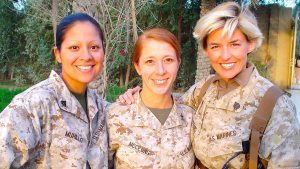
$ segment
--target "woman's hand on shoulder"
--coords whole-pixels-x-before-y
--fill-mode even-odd
[[[128,89],[125,93],[120,95],[116,101],[121,104],[124,105],[126,104],[129,105],[134,103],[134,100],[133,95],[141,90],[142,89],[138,86],[135,87],[131,89]]]

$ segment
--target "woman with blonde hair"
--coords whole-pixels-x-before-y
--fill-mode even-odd
[[[241,8],[236,2],[228,2],[219,5],[199,19],[196,25],[194,35],[203,49],[216,73],[202,100],[198,99],[200,91],[204,84],[210,77],[204,79],[190,88],[189,90],[183,97],[187,104],[194,107],[197,111],[194,120],[194,125],[192,134],[193,140],[193,147],[196,156],[205,167],[210,168],[242,168],[248,165],[247,159],[245,154],[237,154],[244,151],[243,142],[250,140],[251,131],[249,127],[254,114],[257,110],[258,106],[267,90],[273,85],[270,81],[260,76],[258,72],[252,63],[248,62],[248,54],[260,46],[262,42],[263,36],[257,24],[256,18],[248,8]],[[287,95],[282,95],[277,100],[266,128],[262,136],[259,151],[259,157],[268,163],[268,168],[300,168],[300,144],[298,143],[300,138],[300,129],[296,114],[295,106]]]
[[[214,169],[227,168],[248,168],[247,148],[251,133],[250,123],[261,102],[263,97],[270,88],[274,86],[271,82],[260,75],[253,64],[248,61],[248,54],[260,46],[262,42],[263,36],[257,24],[256,18],[248,8],[241,8],[236,2],[227,2],[219,5],[200,18],[196,25],[194,35],[209,59],[212,66],[216,72],[216,74],[203,79],[194,85],[187,91],[183,97],[184,102],[196,110],[193,120],[192,137],[192,145],[196,156],[199,161],[198,166],[201,168],[210,168]],[[264,131],[259,134],[261,139],[259,149],[259,161],[265,161],[257,164],[259,164],[258,168],[262,167],[272,169],[285,168],[300,168],[300,131],[299,122],[296,116],[296,111],[295,106],[287,95],[281,95],[276,101],[270,118]],[[121,102],[128,98],[131,92],[129,92],[119,98]],[[209,84],[203,95],[201,90],[205,88],[206,84]],[[254,145],[250,144],[250,148]]]

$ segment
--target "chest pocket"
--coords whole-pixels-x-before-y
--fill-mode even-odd
[[[206,106],[204,120],[206,121],[205,125],[213,125],[210,129],[210,126],[204,127],[210,130],[206,130],[208,139],[208,150],[207,155],[210,157],[214,157],[239,152],[243,150],[242,145],[242,140],[248,139],[248,134],[247,136],[248,130],[247,123],[251,111],[245,111],[243,110],[245,102],[245,99],[242,98],[235,92],[229,93],[224,97],[217,100],[209,100]]]
[[[220,109],[225,110],[230,112],[234,112],[236,113],[241,112],[243,108],[245,103],[245,99],[243,99],[237,96],[229,96],[225,95],[227,96],[221,98],[218,100],[213,101],[208,104],[209,107],[213,107],[217,109]]]
[[[223,126],[219,128],[213,130],[209,136],[208,151],[207,153],[209,157],[215,157],[224,155],[229,154],[234,154],[243,150],[242,143],[242,141],[239,129],[229,125],[227,126]]]
[[[184,151],[179,152],[179,159],[173,162],[177,165],[173,168],[175,168],[190,169],[194,167],[195,157],[194,153],[192,149],[192,145],[190,144],[188,147],[183,150]]]
[[[131,168],[144,168],[142,167],[148,168],[146,167],[152,168],[153,164],[155,160],[155,152],[154,152],[149,149],[145,147],[132,142],[128,142],[130,143],[127,145],[120,145],[120,146],[117,151],[116,156],[117,159],[116,164],[117,162],[116,166],[120,168],[125,168],[123,167],[127,166]]]
[[[60,118],[52,118],[51,124],[52,126],[50,151],[51,161],[62,167],[65,167],[71,164],[81,167],[85,165],[87,149],[88,142],[87,135],[89,129],[87,124],[83,122],[79,119],[68,113],[65,113],[61,115],[60,114]]]

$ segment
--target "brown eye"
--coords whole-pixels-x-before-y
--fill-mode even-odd
[[[69,49],[71,49],[72,51],[76,51],[80,48],[77,46],[70,46]]]
[[[96,50],[100,48],[98,45],[94,45],[90,48],[93,50]]]
[[[232,45],[233,47],[237,47],[241,45],[238,43],[233,43]]]
[[[147,59],[145,63],[148,64],[153,64],[155,62],[153,60],[149,59],[148,61]]]
[[[165,61],[167,63],[171,63],[175,60],[172,58],[166,58]]]
[[[216,49],[220,47],[216,45],[212,45],[211,47],[210,45],[210,49]]]

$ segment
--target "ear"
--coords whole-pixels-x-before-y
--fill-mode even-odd
[[[247,43],[249,43],[248,52],[247,50],[248,54],[252,52],[255,48],[257,43],[256,39],[252,39],[254,40],[251,40]]]
[[[178,70],[181,64],[181,58],[179,58],[178,61]]]
[[[55,60],[59,63],[63,62],[61,60],[60,52],[58,48],[56,47],[54,47],[54,50]]]
[[[204,50],[202,50],[204,55],[207,56],[208,56],[207,48],[203,49],[205,48],[201,48]]]
[[[139,75],[140,77],[141,75],[141,71],[139,65],[136,63],[134,63],[134,66],[136,70]]]

